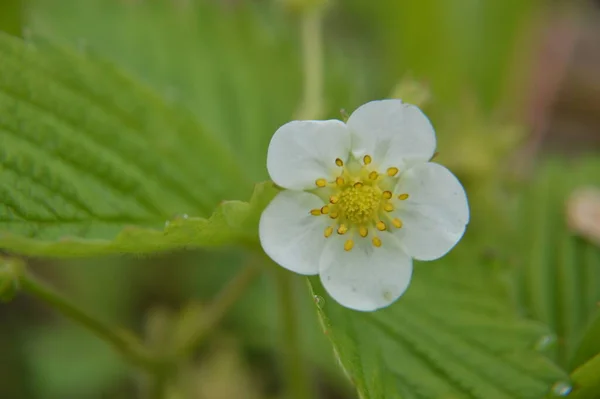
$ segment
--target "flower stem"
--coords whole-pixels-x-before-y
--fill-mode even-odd
[[[127,360],[134,365],[152,373],[159,367],[159,362],[151,356],[139,342],[134,338],[113,329],[102,322],[89,315],[83,310],[67,300],[41,281],[28,273],[24,271],[19,280],[21,289],[36,297],[73,321],[78,323],[95,335],[109,344]]]
[[[307,370],[303,361],[300,338],[300,329],[298,323],[299,311],[295,297],[294,280],[295,276],[287,270],[280,268],[282,270],[275,270],[277,281],[281,328],[283,337],[283,353],[284,369],[287,386],[287,399],[305,399],[313,397],[311,394],[310,381]]]
[[[255,262],[243,267],[241,271],[222,289],[203,313],[201,321],[187,337],[179,347],[177,353],[180,357],[189,354],[195,350],[214,329],[232,307],[245,292],[248,287],[258,275],[261,269],[257,262]]]
[[[303,94],[303,98],[300,110],[298,114],[298,119],[316,119],[321,116],[323,109],[323,43],[322,26],[324,10],[322,6],[307,9],[302,15],[301,20],[301,39],[304,79]]]

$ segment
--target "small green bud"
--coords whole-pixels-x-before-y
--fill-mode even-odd
[[[20,259],[4,257],[0,257],[0,302],[9,302],[14,298],[19,288],[20,277],[23,269],[23,264]]]

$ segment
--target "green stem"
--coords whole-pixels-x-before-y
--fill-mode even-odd
[[[261,267],[256,263],[250,263],[241,270],[219,293],[213,300],[203,313],[200,322],[184,341],[177,352],[180,357],[191,353],[204,342],[207,337],[221,321],[231,308],[245,292],[248,287],[254,280],[261,270]]]
[[[301,348],[300,332],[301,330],[298,324],[298,319],[299,311],[294,293],[294,279],[296,276],[280,267],[281,270],[276,270],[278,294],[280,309],[280,320],[283,338],[283,353],[284,369],[287,386],[287,399],[305,399],[313,397],[311,394],[310,381],[307,370],[303,361],[304,357]]]
[[[20,278],[20,285],[22,289],[52,307],[65,316],[78,323],[87,329],[92,333],[109,344],[114,348],[127,360],[134,365],[153,373],[159,366],[157,361],[145,350],[141,344],[127,335],[117,332],[107,325],[89,315],[83,310],[67,300],[41,281],[24,271]]]
[[[321,116],[323,109],[323,43],[322,24],[324,11],[322,7],[316,7],[305,11],[301,18],[301,32],[302,54],[304,78],[303,97],[301,109],[298,115],[299,119],[315,119]]]

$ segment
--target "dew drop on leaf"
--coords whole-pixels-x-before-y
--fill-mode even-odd
[[[564,397],[568,395],[569,395],[572,390],[572,388],[571,384],[567,382],[562,381],[554,384],[552,388],[552,394],[556,397]]]
[[[551,335],[552,334],[548,334],[543,336],[535,343],[535,350],[539,351],[543,351],[555,343],[556,339],[555,336]]]
[[[324,307],[325,303],[325,302],[324,298],[318,295],[314,295],[314,301],[317,306],[321,309]]]

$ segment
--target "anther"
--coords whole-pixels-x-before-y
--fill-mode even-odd
[[[372,159],[370,155],[366,155],[363,157],[363,161],[365,165],[369,165],[372,161]]]
[[[392,192],[390,191],[384,191],[382,195],[384,199],[391,199],[392,196]]]
[[[320,216],[321,214],[321,209],[312,209],[310,212],[311,215],[316,216]]]
[[[382,242],[380,238],[378,237],[373,237],[372,242],[375,247],[380,247],[382,246]]]
[[[331,204],[335,204],[338,203],[339,199],[339,197],[335,196],[330,196],[329,201]]]
[[[346,225],[342,224],[338,227],[337,232],[337,233],[341,235],[345,234],[348,230],[348,227]]]
[[[338,212],[336,211],[332,211],[331,213],[330,211],[329,217],[332,219],[336,219],[338,216]]]
[[[329,206],[326,205],[324,206],[320,209],[321,214],[328,214],[330,209]]]
[[[403,225],[402,221],[398,218],[394,218],[393,220],[392,218],[392,224],[397,228],[401,228]]]
[[[395,176],[399,171],[400,170],[396,167],[391,167],[387,169],[387,175],[393,177],[391,176]]]
[[[394,206],[390,203],[386,203],[384,206],[384,210],[388,212],[390,212],[394,210]]]
[[[382,221],[378,221],[376,224],[376,228],[381,231],[382,231],[386,230],[386,226],[384,222]]]
[[[321,178],[322,179],[317,179],[315,182],[316,186],[321,188],[326,186],[327,182],[326,180]]]
[[[405,200],[409,198],[409,194],[405,194],[407,193],[403,194],[402,194],[398,196],[398,199],[403,200]]]
[[[365,237],[368,235],[368,230],[365,226],[361,226],[359,229],[359,232],[360,236],[364,238]]]
[[[331,236],[333,232],[334,228],[330,226],[326,228],[324,232],[324,235],[326,238]]]
[[[345,182],[344,178],[340,176],[336,178],[336,184],[339,186],[343,186]]]
[[[344,164],[344,162],[339,158],[338,157],[335,161],[335,163],[338,167],[342,167]]]
[[[353,249],[354,244],[353,240],[350,239],[345,242],[344,247],[345,251],[349,251]]]
[[[378,176],[379,176],[377,172],[375,171],[373,171],[369,173],[369,176],[368,174],[370,180],[377,180]]]
[[[359,188],[363,187],[363,183],[361,182],[358,182],[354,183],[353,187],[358,189]]]

